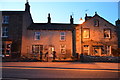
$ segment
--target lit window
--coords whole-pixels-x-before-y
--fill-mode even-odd
[[[3,23],[4,24],[8,24],[9,22],[9,16],[3,16],[2,24]]]
[[[83,46],[84,54],[89,55],[89,45],[85,45]]]
[[[94,22],[94,26],[97,27],[99,26],[99,20],[95,19]]]
[[[8,27],[2,27],[2,37],[8,37]]]
[[[83,38],[90,38],[90,34],[89,29],[83,29]]]
[[[107,54],[111,54],[111,46],[106,46],[107,48]]]
[[[60,40],[63,41],[65,40],[65,32],[60,32]]]
[[[66,45],[60,45],[60,50],[61,54],[66,54]]]
[[[108,29],[104,30],[104,38],[110,38],[110,31],[111,30]]]
[[[40,53],[40,51],[43,51],[43,45],[33,45],[32,48],[32,53]]]
[[[40,40],[40,32],[35,32],[35,40]]]

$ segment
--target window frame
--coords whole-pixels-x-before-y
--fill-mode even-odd
[[[90,38],[90,29],[88,28],[83,28],[82,36],[85,40],[86,39]],[[87,38],[86,36],[85,38],[84,33],[85,35],[84,30],[88,30],[89,32],[89,34]]]
[[[94,19],[94,27],[99,27],[99,20],[98,19]]]
[[[89,52],[89,51],[90,49],[88,48],[90,48],[89,45],[83,45],[83,52],[86,51],[88,52],[87,54],[90,55]],[[87,49],[85,49],[85,46],[87,46]]]
[[[34,32],[34,40],[39,40],[40,40],[40,36],[41,36],[40,32]],[[38,33],[39,33],[39,34],[38,35]],[[39,39],[38,38],[39,36]]]
[[[106,53],[110,55],[111,53],[111,46],[109,45],[107,46],[106,47]]]
[[[66,49],[66,45],[65,44],[61,44],[60,47],[60,52],[61,54],[66,54]],[[65,52],[63,53],[62,50],[64,50]],[[65,47],[62,47],[63,46]]]
[[[60,32],[60,41],[65,41],[66,39],[66,32]],[[63,33],[65,34],[62,34]],[[63,38],[63,39],[62,40],[62,38]]]
[[[2,17],[2,24],[9,24],[9,16],[5,15],[3,16]]]
[[[6,38],[8,37],[8,27],[3,27],[1,28],[2,32],[1,30],[2,34],[1,32],[1,37]],[[4,28],[6,29],[3,29]],[[3,32],[3,30],[4,30],[4,31]],[[3,36],[3,34],[4,34],[4,35]]]
[[[32,53],[40,53],[40,51],[43,51],[43,45],[32,45]],[[38,51],[36,51],[36,49],[38,46]]]
[[[111,29],[104,29],[104,38],[106,39],[110,39],[111,37]],[[108,30],[109,30],[109,37],[105,37],[105,31]]]

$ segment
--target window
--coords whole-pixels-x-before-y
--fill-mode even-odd
[[[43,51],[43,45],[32,45],[32,53],[40,53],[40,51]]]
[[[83,29],[83,38],[90,38],[90,33],[89,29]]]
[[[63,41],[65,40],[65,32],[60,32],[60,40]]]
[[[105,29],[104,32],[104,38],[110,38],[110,30],[109,29]]]
[[[64,44],[60,45],[60,50],[61,54],[66,54],[66,45],[62,45]]]
[[[107,54],[111,54],[111,46],[106,46],[107,48]]]
[[[99,20],[95,19],[94,22],[94,26],[97,27],[99,26]]]
[[[94,47],[94,52],[93,50],[94,54],[95,55],[99,54],[100,49],[99,51],[100,48],[99,47]]]
[[[8,37],[8,27],[2,27],[2,37]]]
[[[83,46],[84,54],[89,55],[89,45],[85,45]]]
[[[11,48],[11,44],[7,44],[7,48]]]
[[[35,32],[35,40],[40,40],[40,32]]]
[[[4,24],[8,24],[9,22],[9,16],[3,16],[2,24],[3,23]]]

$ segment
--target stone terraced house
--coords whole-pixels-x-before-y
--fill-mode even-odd
[[[39,55],[40,51],[42,51],[44,55],[46,52],[51,53],[54,51],[56,51],[57,58],[67,58],[76,57],[76,55],[80,55],[82,53],[86,55],[99,56],[113,56],[112,54],[112,50],[118,48],[118,42],[117,27],[98,15],[96,12],[94,16],[87,16],[87,13],[85,19],[85,20],[86,21],[81,24],[74,24],[74,21],[72,16],[70,16],[70,23],[52,23],[51,21],[50,12],[48,15],[48,22],[46,23],[34,23],[32,17],[31,17],[29,1],[25,5],[25,11],[2,11],[2,29],[1,27],[2,33],[2,54],[6,57],[11,57],[13,58],[22,56],[31,57],[35,57],[39,59]]]

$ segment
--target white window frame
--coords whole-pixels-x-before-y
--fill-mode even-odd
[[[109,29],[104,29],[104,38],[109,38],[111,38],[111,30]],[[108,37],[107,36],[105,37],[105,31],[106,31],[109,30],[109,32]]]
[[[8,24],[9,22],[9,16],[3,16],[2,23],[4,24]]]
[[[111,54],[111,46],[106,46],[107,54]]]
[[[83,29],[83,38],[90,38],[90,33],[90,29]],[[89,31],[88,34],[88,35],[89,36],[85,37],[85,32],[88,31]]]
[[[40,32],[34,32],[34,38],[35,40],[40,40]],[[38,38],[39,36],[39,39]]]
[[[66,45],[62,44],[60,46],[60,52],[61,54],[66,54],[66,50]],[[65,52],[63,53],[62,50],[64,50]],[[62,47],[63,46],[65,47]]]
[[[83,48],[83,50],[88,52],[88,56],[89,54],[89,45],[84,45]],[[87,46],[87,48],[84,47]]]
[[[43,51],[43,45],[32,45],[32,53],[40,53],[40,51]],[[38,46],[38,51],[36,51],[36,49]]]
[[[1,36],[4,37],[8,37],[8,27],[2,27],[2,32]],[[4,28],[6,29],[3,29]],[[3,32],[3,30],[4,30],[4,31]],[[3,35],[4,34],[6,35]]]
[[[61,41],[65,41],[66,39],[66,32],[60,32],[60,39]]]

